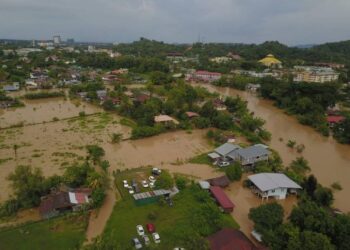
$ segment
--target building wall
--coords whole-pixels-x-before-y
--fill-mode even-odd
[[[287,188],[276,188],[278,189],[269,190],[267,196],[270,197],[275,197],[277,199],[285,199],[287,194]]]

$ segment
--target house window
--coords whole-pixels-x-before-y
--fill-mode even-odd
[[[274,189],[270,192],[275,193],[275,189]]]

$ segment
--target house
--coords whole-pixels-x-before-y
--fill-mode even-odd
[[[189,112],[185,112],[186,116],[190,119],[201,116],[197,113],[188,111]]]
[[[230,62],[232,59],[231,57],[223,56],[221,57],[215,57],[210,59],[210,61],[218,64]]]
[[[213,104],[216,110],[221,111],[223,111],[227,109],[227,108],[224,101],[221,99],[217,99],[219,98],[213,100]]]
[[[90,189],[85,190],[81,190],[61,191],[54,193],[48,195],[41,198],[41,203],[39,207],[39,212],[42,217],[46,219],[56,216],[63,212],[68,211],[79,211],[83,205],[89,203],[89,196],[92,194]]]
[[[257,250],[261,248],[256,247],[251,240],[249,240],[245,234],[239,230],[231,228],[223,228],[223,229],[213,234],[208,237],[207,238],[211,250]]]
[[[167,115],[157,115],[159,116],[155,116],[154,119],[155,123],[169,124],[173,123],[171,124],[176,124],[176,125],[180,123],[175,119]]]
[[[229,155],[233,153],[235,151],[241,148],[240,146],[234,144],[228,143],[226,143],[222,145],[215,149],[213,153],[208,154],[208,156],[212,159],[216,161],[217,160],[223,160],[227,159]]]
[[[240,162],[242,166],[249,165],[253,165],[258,162],[260,161],[264,161],[268,160],[268,158],[271,152],[266,148],[262,146],[258,145],[255,145],[250,147],[244,148],[242,148],[234,152],[234,153],[228,156],[234,160]]]
[[[223,175],[223,176],[210,179],[207,180],[211,186],[217,186],[223,188],[224,188],[230,185],[230,181],[226,175]]]
[[[143,103],[150,99],[150,95],[143,93],[138,94],[134,99],[134,102],[142,104]]]
[[[211,188],[210,186],[210,191],[213,196],[219,205],[223,210],[225,213],[229,213],[233,212],[235,206],[225,193],[221,187],[216,186],[212,186]]]
[[[334,125],[339,123],[343,121],[344,119],[345,121],[345,117],[340,115],[331,115],[327,117],[327,121],[330,127],[333,127]]]
[[[260,63],[267,67],[272,68],[282,68],[282,62],[276,58],[272,54],[268,54],[266,57],[260,60],[259,59],[259,64]]]
[[[302,188],[300,186],[285,175],[280,173],[261,173],[257,174],[248,176],[248,178],[253,185],[251,190],[263,199],[266,198],[273,197],[277,199],[285,199],[288,193],[293,193],[293,194],[297,193],[297,190]]]
[[[13,85],[5,85],[3,88],[4,91],[10,92],[14,91],[18,91],[20,87],[19,84],[20,83],[13,83]]]
[[[126,68],[121,68],[119,69],[118,69],[111,71],[112,76],[113,75],[117,75],[128,74],[128,69]]]
[[[100,100],[104,100],[107,96],[107,90],[97,90],[96,92],[97,96]]]
[[[166,57],[168,60],[176,62],[183,61],[185,60],[185,58],[183,54],[178,52],[172,52],[168,53]]]
[[[335,72],[332,68],[326,67],[305,66],[295,66],[294,76],[293,81],[298,82],[322,83],[328,82],[337,81],[339,77],[339,73]]]
[[[212,72],[200,70],[198,70],[193,73],[186,76],[188,77],[185,77],[189,80],[199,81],[210,82],[216,81],[220,79],[222,75],[221,73],[216,72]]]

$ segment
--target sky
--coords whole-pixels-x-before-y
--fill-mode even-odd
[[[52,39],[52,35],[59,35],[64,39],[73,38],[77,41],[114,42],[129,42],[137,40],[142,37],[173,43],[190,43],[198,41],[207,42],[260,43],[266,41],[277,40],[288,45],[313,44],[350,39],[350,0],[0,0],[0,38],[17,39]]]

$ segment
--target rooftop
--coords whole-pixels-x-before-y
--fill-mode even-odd
[[[271,152],[264,147],[259,145],[255,145],[247,148],[242,148],[237,151],[237,155],[238,153],[241,157],[245,158],[258,157],[263,155],[270,154],[270,153]]]
[[[249,180],[254,183],[254,185],[264,192],[270,190],[280,188],[286,188],[301,189],[301,186],[300,186],[285,175],[280,173],[261,173],[249,176],[248,177]]]
[[[237,145],[229,143],[226,143],[213,150],[217,153],[223,156],[224,156],[235,150],[240,149],[241,147]]]

